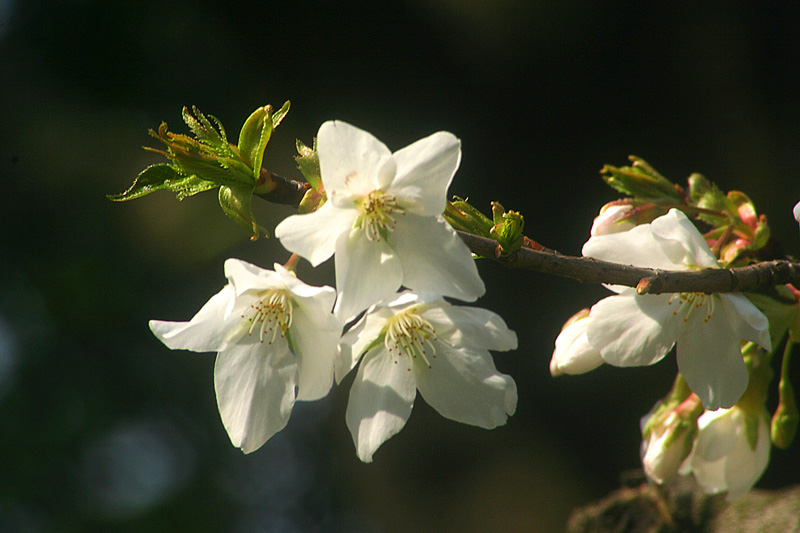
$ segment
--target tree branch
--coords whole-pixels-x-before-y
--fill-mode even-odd
[[[668,271],[617,264],[590,258],[566,256],[553,251],[539,251],[524,247],[506,256],[501,255],[496,241],[486,238],[462,232],[457,232],[469,248],[477,255],[495,260],[510,267],[524,269],[571,278],[584,283],[601,283],[637,287],[639,294],[655,294],[681,292],[753,292],[766,289],[776,285],[788,283],[800,285],[800,264],[783,260],[769,261],[732,269],[706,269],[694,271]]]
[[[654,294],[684,292],[755,292],[788,282],[800,288],[800,263],[784,260],[766,261],[743,267],[728,269],[707,269],[695,271],[669,271],[616,264],[590,258],[567,256],[551,250],[536,250],[524,247],[508,255],[502,254],[498,244],[495,240],[459,231],[459,235],[474,254],[500,262],[508,267],[523,269],[570,278],[584,283],[621,285],[635,287],[640,294]],[[266,173],[278,186],[272,191],[258,196],[270,202],[298,207],[308,187],[306,183],[285,178],[262,168],[262,175]]]

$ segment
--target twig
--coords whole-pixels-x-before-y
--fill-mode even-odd
[[[768,289],[773,286],[790,283],[800,287],[800,263],[783,260],[768,261],[731,269],[707,269],[695,271],[670,271],[638,267],[607,262],[590,258],[567,256],[548,249],[539,250],[523,247],[509,255],[502,255],[495,240],[459,231],[460,236],[474,254],[495,260],[509,267],[523,269],[570,278],[584,283],[621,285],[635,287],[640,294],[653,294],[687,292],[754,292]],[[257,196],[274,203],[297,206],[300,202],[308,187],[305,183],[281,177],[262,168],[277,185],[275,191]]]
[[[513,268],[519,268],[571,278],[584,283],[601,283],[637,287],[639,294],[654,294],[684,292],[754,292],[784,283],[800,284],[800,264],[783,260],[769,261],[731,269],[706,269],[694,271],[671,271],[638,267],[613,263],[590,258],[566,256],[553,251],[539,251],[524,247],[506,256],[499,255],[497,244],[494,240],[462,232],[457,232],[471,250],[478,255],[495,260]]]

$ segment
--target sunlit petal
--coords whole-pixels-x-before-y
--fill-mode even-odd
[[[233,346],[219,353],[215,364],[214,379],[218,405],[224,425],[233,444],[248,453],[257,449],[273,435],[285,427],[290,415],[294,401],[296,365],[287,345],[283,342],[280,350],[274,344],[272,350],[266,350],[258,343]]]
[[[602,357],[607,363],[617,366],[639,366],[652,364],[663,358],[670,350],[676,341],[676,324],[669,303],[670,295],[637,296],[612,296],[601,300],[592,307],[590,313],[591,319],[587,329],[587,337],[590,344],[600,351]]]
[[[460,422],[488,429],[505,424],[508,417],[514,414],[517,402],[517,392],[515,383],[510,377],[497,371],[489,353],[473,351],[463,347],[456,350],[447,343],[436,342],[436,357],[431,359],[431,367],[416,361],[412,368],[416,381],[416,385],[425,401],[445,417]]]
[[[346,415],[346,421],[349,428],[360,459],[365,462],[371,462],[374,453],[384,442],[403,428],[411,412],[416,394],[416,389],[412,373],[404,366],[396,364],[382,346],[368,353],[361,364],[351,388]]]

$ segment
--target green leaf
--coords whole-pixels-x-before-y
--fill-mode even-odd
[[[655,171],[647,162],[635,156],[628,157],[633,162],[632,166],[620,167],[605,165],[601,170],[602,177],[607,184],[618,191],[635,198],[653,200],[661,199],[680,200],[680,195],[674,184]]]
[[[255,221],[251,209],[252,189],[223,187],[219,189],[219,203],[225,213],[233,220],[247,231],[253,241],[259,237],[259,230],[267,234],[266,230],[258,225]]]
[[[258,180],[262,164],[264,151],[272,133],[273,127],[273,119],[271,113],[271,106],[264,106],[255,110],[245,122],[240,133],[238,148],[241,157],[245,159],[252,167],[254,174],[254,179]]]
[[[206,190],[217,187],[216,183],[200,179],[195,175],[183,176],[172,166],[168,164],[156,164],[148,167],[139,174],[129,189],[120,194],[106,196],[113,201],[126,201],[141,197],[155,191],[163,189],[175,192],[179,201],[180,200]]]
[[[719,212],[721,214],[717,215],[706,213],[702,213],[698,214],[698,218],[716,227],[718,227],[729,222],[728,216],[725,214],[731,212],[731,207],[725,194],[712,182],[699,173],[694,173],[688,178],[690,199],[694,205],[701,208]]]
[[[310,148],[298,140],[296,146],[299,155],[295,157],[299,169],[307,181],[315,190],[320,191],[322,186],[321,176],[318,155],[316,149],[316,139],[314,139],[313,148]]]
[[[272,114],[273,129],[277,127],[286,115],[290,108],[290,101],[287,100],[279,110]]]

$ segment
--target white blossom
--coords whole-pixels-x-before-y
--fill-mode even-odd
[[[768,424],[769,414],[763,409],[758,413],[749,413],[737,406],[730,409],[721,409],[714,411],[706,411],[698,420],[699,432],[692,452],[681,468],[681,474],[693,473],[696,479],[705,492],[711,494],[727,492],[727,500],[734,500],[749,490],[761,476],[769,461],[771,445]]]
[[[516,409],[517,397],[516,385],[511,377],[497,371],[488,350],[511,350],[517,347],[517,338],[498,315],[483,309],[451,305],[439,296],[417,294],[405,291],[370,308],[342,339],[342,356],[336,370],[337,382],[361,360],[350,394],[346,417],[359,457],[363,462],[369,462],[380,445],[403,428],[410,414],[418,390],[427,403],[447,418],[488,429],[504,424]]]
[[[460,141],[450,133],[438,132],[394,153],[370,134],[343,122],[331,121],[323,124],[318,133],[317,146],[322,181],[328,200],[314,213],[290,216],[277,226],[275,233],[287,249],[300,255],[316,266],[335,254],[336,284],[338,291],[335,312],[344,320],[352,318],[370,305],[390,296],[401,286],[424,292],[434,292],[472,302],[485,291],[470,251],[442,216],[446,203],[446,193],[460,161]]]
[[[169,348],[205,352],[217,352],[214,374],[217,401],[223,423],[233,444],[248,453],[258,449],[273,435],[285,427],[296,399],[315,400],[325,396],[331,388],[341,326],[331,312],[336,293],[332,287],[312,287],[296,279],[294,275],[277,263],[272,272],[237,259],[228,259],[225,263],[225,274],[229,282],[222,290],[211,298],[189,322],[150,321],[150,329]]]
[[[677,360],[679,369],[692,391],[698,395],[706,409],[730,407],[736,403],[747,387],[748,373],[740,351],[741,339],[753,341],[767,350],[771,349],[767,318],[745,297],[737,293],[715,294],[693,293],[640,295],[631,287],[609,286],[617,295],[605,298],[593,306],[586,332],[589,343],[599,350],[604,361],[617,366],[636,366],[653,364],[661,359],[677,344]],[[583,249],[583,255],[617,263],[669,270],[689,270],[719,267],[716,259],[695,227],[680,210],[673,209],[650,224],[642,224],[626,232],[589,238]]]

